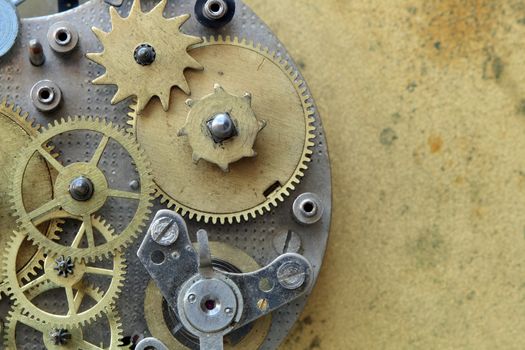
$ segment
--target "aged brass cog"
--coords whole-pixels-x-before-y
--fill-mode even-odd
[[[232,95],[240,96],[247,91],[252,94],[252,108],[258,120],[267,122],[265,129],[258,134],[253,148],[257,153],[256,157],[242,159],[230,165],[230,172],[225,172],[215,165],[208,162],[192,163],[193,151],[186,138],[176,136],[185,123],[188,107],[180,103],[172,103],[182,98],[180,91],[172,91],[170,109],[166,112],[157,101],[152,101],[141,113],[138,108],[131,112],[128,132],[133,134],[144,149],[152,164],[152,172],[157,189],[156,193],[162,201],[182,214],[198,221],[227,223],[242,222],[270,210],[284,200],[300,181],[311,159],[314,135],[314,110],[306,85],[292,65],[278,54],[244,40],[225,38],[210,38],[192,47],[190,53],[205,67],[203,72],[188,72],[187,76],[192,92],[192,99],[197,100],[209,95],[211,86],[219,84]]]
[[[180,340],[173,334],[164,317],[159,317],[159,315],[164,315],[164,299],[159,289],[153,280],[149,282],[146,289],[144,305],[144,313],[146,322],[151,335],[161,341],[171,350],[179,350],[188,349],[187,344],[182,344]],[[210,247],[216,267],[220,265],[233,266],[241,272],[245,273],[258,270],[260,266],[253,258],[243,251],[221,242],[209,242]],[[258,349],[265,340],[271,325],[271,315],[268,315],[255,321],[250,329],[234,343],[232,340],[238,337],[225,337],[225,349],[247,350]],[[190,340],[187,335],[183,335],[186,341]]]
[[[98,119],[76,117],[56,123],[34,137],[27,147],[20,152],[13,176],[11,192],[12,207],[23,232],[27,232],[29,239],[48,254],[68,256],[75,260],[94,260],[119,251],[131,244],[142,228],[150,213],[153,185],[148,164],[141,150],[133,139],[109,123]],[[65,132],[72,132],[80,130],[92,131],[102,135],[101,140],[89,162],[77,162],[64,166],[46,150],[45,145],[54,137]],[[110,188],[106,176],[98,166],[109,141],[118,143],[130,156],[136,168],[139,178],[140,188],[132,191],[119,190]],[[110,197],[119,198],[137,203],[135,214],[126,227],[118,234],[112,231],[99,232],[105,242],[98,245],[94,235],[94,222],[96,213]],[[35,208],[27,208],[26,199],[38,190],[24,191],[27,172],[27,165],[36,155],[43,158],[58,174],[53,184],[53,198]],[[42,224],[54,219],[74,219],[82,222],[71,245],[65,245],[50,239],[38,229],[37,221]],[[83,241],[88,243],[81,247]]]
[[[266,126],[266,122],[257,119],[251,107],[251,94],[247,92],[241,97],[232,95],[225,91],[219,84],[215,84],[213,93],[197,101],[189,99],[185,102],[191,110],[182,129],[178,131],[178,136],[187,136],[193,151],[192,158],[195,163],[203,159],[218,166],[224,171],[229,171],[229,165],[245,157],[253,157],[257,155],[253,148],[258,133]]]
[[[112,29],[108,34],[97,28],[92,29],[104,46],[104,51],[100,53],[88,53],[87,57],[106,68],[106,73],[93,81],[94,84],[116,84],[118,89],[111,103],[116,103],[135,95],[137,103],[137,110],[141,111],[148,103],[153,96],[158,96],[164,109],[168,109],[170,101],[170,92],[172,87],[176,86],[187,94],[191,93],[184,74],[185,69],[202,69],[201,65],[188,54],[187,50],[189,46],[202,42],[201,38],[187,35],[180,32],[180,27],[190,18],[189,14],[167,19],[163,17],[163,11],[168,1],[163,0],[147,13],[142,12],[139,0],[135,0],[128,17],[122,19],[114,7],[110,7]]]
[[[16,219],[11,214],[11,205],[7,194],[9,191],[9,184],[13,176],[15,165],[13,156],[33,137],[38,134],[40,127],[29,118],[28,113],[23,113],[20,108],[4,99],[0,101],[0,138],[2,142],[0,149],[0,164],[2,164],[2,169],[0,172],[0,247],[3,247],[9,240],[13,231],[17,229]],[[42,189],[26,200],[26,206],[32,210],[52,198],[52,174],[46,163],[43,159],[35,159],[28,165],[29,175],[26,181],[25,189],[28,190],[35,187]],[[27,247],[29,248],[24,250],[24,256],[21,256],[19,263],[20,267],[28,263],[32,258],[36,249]],[[46,224],[39,228],[44,234],[51,235],[55,229]],[[0,260],[2,257],[2,251],[0,251]],[[0,291],[2,287],[0,284]]]
[[[109,346],[98,345],[86,340],[84,336],[82,327],[66,327],[68,328],[57,327],[37,320],[25,314],[20,307],[15,307],[6,318],[4,332],[4,346],[6,350],[24,349],[26,345],[22,342],[18,342],[16,329],[19,324],[30,328],[42,334],[42,341],[46,349],[51,350],[71,350],[86,349],[115,350],[120,348],[119,343],[123,333],[120,318],[115,310],[108,310],[106,317],[110,335]],[[31,299],[51,289],[53,284],[48,283],[40,285],[32,290],[29,296]],[[104,297],[95,289],[89,287],[84,290],[87,296],[94,300]]]
[[[22,309],[24,315],[28,315],[32,318],[58,328],[68,328],[86,325],[94,321],[112,307],[118,296],[123,285],[125,274],[125,261],[122,253],[116,253],[112,258],[112,267],[101,267],[90,263],[74,262],[73,273],[67,277],[58,274],[55,269],[59,255],[48,255],[42,266],[42,273],[29,280],[19,278],[16,267],[16,258],[27,235],[19,232],[15,232],[6,247],[6,252],[3,262],[3,275],[6,285],[7,294],[11,295],[14,306]],[[67,307],[67,313],[54,313],[46,310],[31,302],[36,297],[35,292],[41,285],[46,285],[45,290],[57,289],[64,290]],[[102,290],[97,287],[90,286],[84,277],[89,276],[103,277],[109,281]],[[97,297],[93,299],[95,302],[84,306],[83,302],[88,289],[96,289]],[[99,231],[110,232],[111,228],[101,220],[97,219],[93,221],[94,225]]]

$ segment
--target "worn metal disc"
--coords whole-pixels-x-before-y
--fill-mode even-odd
[[[11,49],[15,42],[18,32],[19,28],[18,19],[15,8],[9,1],[5,0],[0,0],[0,56],[4,55]]]

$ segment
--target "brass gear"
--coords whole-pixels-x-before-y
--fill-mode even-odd
[[[25,348],[26,344],[17,343],[16,330],[18,324],[22,324],[39,332],[42,333],[44,345],[49,350],[71,350],[86,349],[115,350],[120,348],[119,343],[122,336],[122,329],[119,317],[115,310],[108,310],[106,316],[111,338],[109,339],[110,345],[109,347],[98,346],[85,340],[83,335],[82,328],[75,328],[65,329],[71,336],[69,340],[64,344],[57,345],[51,342],[50,334],[58,330],[55,326],[36,320],[29,316],[24,314],[23,309],[15,307],[6,318],[4,332],[4,346],[6,350],[13,350]],[[46,292],[52,288],[52,284],[48,283],[35,288],[31,292],[30,298],[34,298],[42,293]],[[85,288],[86,295],[95,300],[103,297],[100,292],[92,288]]]
[[[186,93],[191,92],[183,72],[188,68],[197,69],[202,69],[201,65],[187,53],[188,46],[202,42],[201,38],[187,35],[180,32],[180,27],[189,19],[190,15],[184,15],[169,19],[163,18],[163,11],[168,1],[163,0],[147,14],[141,11],[140,0],[135,0],[127,18],[121,18],[114,7],[110,7],[112,30],[108,33],[104,32],[97,28],[92,29],[103,45],[105,50],[101,53],[88,53],[87,57],[106,68],[106,73],[93,81],[94,84],[115,84],[118,88],[117,92],[113,98],[112,103],[117,103],[132,95],[136,96],[137,102],[137,108],[140,112],[148,103],[153,96],[158,96],[165,110],[169,108],[171,87],[176,86]],[[150,59],[147,64],[139,63],[136,57],[141,47],[148,50]]]
[[[55,327],[76,327],[85,325],[93,321],[107,311],[114,303],[123,285],[125,272],[125,261],[122,253],[115,253],[112,259],[113,263],[112,268],[104,268],[86,263],[76,262],[74,268],[74,273],[67,277],[60,276],[54,268],[58,255],[48,255],[44,263],[42,274],[29,281],[19,279],[16,269],[16,258],[27,235],[16,231],[11,240],[6,246],[6,251],[3,261],[3,275],[6,285],[6,293],[12,296],[15,307],[19,307],[32,318]],[[48,285],[45,290],[61,288],[65,290],[68,312],[67,314],[54,314],[46,311],[31,302],[35,295],[33,290],[43,284]],[[95,304],[88,306],[85,310],[79,309],[86,294],[86,288],[92,288],[83,279],[85,275],[105,276],[111,280],[99,299],[95,299]],[[112,232],[111,228],[99,219],[94,219],[93,224],[96,229],[106,234]]]
[[[258,154],[252,149],[258,133],[266,126],[266,122],[257,119],[251,107],[251,94],[247,92],[241,97],[232,95],[225,91],[219,84],[215,84],[213,93],[197,101],[189,99],[185,102],[191,109],[184,126],[178,133],[179,136],[187,136],[193,152],[192,157],[193,161],[197,162],[202,159],[217,165],[224,171],[229,171],[229,165],[245,157],[253,157]],[[217,126],[213,126],[216,119],[222,119]]]
[[[98,119],[76,117],[58,122],[33,138],[32,142],[20,153],[14,173],[11,192],[13,209],[23,232],[27,232],[30,239],[47,253],[54,255],[70,256],[73,260],[86,260],[91,261],[121,250],[131,244],[144,225],[150,213],[153,185],[147,161],[135,141],[110,123]],[[79,162],[64,166],[48,153],[42,145],[46,144],[54,137],[65,132],[71,132],[77,130],[87,130],[102,134],[102,138],[91,160],[87,163]],[[117,142],[130,156],[136,167],[141,187],[136,192],[110,189],[105,175],[97,166],[107,145],[110,140]],[[104,204],[110,196],[138,202],[135,214],[127,226],[118,235],[109,230],[103,237],[105,242],[97,246],[93,235],[94,215]],[[24,183],[28,164],[36,153],[42,156],[58,174],[53,185],[54,198],[36,208],[29,210],[25,204],[26,198],[31,197],[35,190],[31,190],[29,197],[24,191]],[[66,246],[51,240],[38,229],[35,221],[44,223],[50,220],[67,218],[83,221],[71,246]],[[92,196],[87,200],[75,200],[70,191],[71,184],[79,178],[85,178],[92,183],[93,191]],[[87,247],[78,246],[85,236]]]
[[[146,289],[144,305],[144,314],[148,329],[153,337],[157,338],[171,350],[181,350],[188,348],[175,337],[166,323],[165,318],[158,315],[164,315],[164,299],[159,289],[152,279]],[[245,273],[258,270],[260,266],[253,258],[243,251],[221,242],[209,242],[210,247],[212,254],[212,258],[216,261],[233,265],[242,272]],[[247,350],[258,349],[265,340],[271,325],[271,313],[255,321],[250,331],[236,344],[232,344],[230,339],[227,335],[224,340],[225,349]],[[199,243],[194,243],[196,250]]]
[[[0,247],[4,247],[10,238],[13,231],[17,229],[16,219],[11,214],[11,205],[6,194],[9,192],[8,185],[13,177],[14,169],[15,165],[13,159],[13,155],[17,154],[31,139],[38,134],[40,126],[32,121],[29,117],[27,113],[22,113],[20,108],[4,99],[0,103],[0,138],[2,141],[2,146],[0,149],[0,163],[2,167],[0,174],[0,219]],[[52,198],[52,175],[46,163],[43,159],[35,159],[28,165],[29,173],[26,182],[26,189],[33,188],[41,188],[39,192],[27,199],[26,204],[30,209],[34,209]],[[30,261],[33,256],[36,249],[27,247],[23,257],[21,256],[19,265],[24,265]],[[43,225],[40,229],[45,234],[51,235],[53,229],[47,225]],[[0,258],[3,251],[0,251]]]
[[[261,215],[284,200],[300,181],[311,159],[314,134],[314,110],[305,84],[289,62],[278,54],[242,40],[218,37],[213,37],[193,47],[190,52],[206,69],[202,72],[188,72],[193,99],[199,99],[209,94],[210,87],[217,83],[233,94],[239,95],[248,90],[252,95],[252,107],[258,119],[267,121],[266,129],[258,135],[254,148],[258,155],[253,158],[245,158],[231,165],[227,174],[212,164],[201,162],[195,165],[191,161],[192,150],[185,138],[177,137],[177,132],[184,126],[187,107],[179,103],[172,103],[166,113],[158,102],[152,101],[139,115],[136,110],[131,112],[128,132],[133,133],[152,162],[152,170],[158,195],[164,203],[190,218],[198,221],[228,223],[239,222]],[[172,102],[181,100],[181,92],[175,91],[172,95]]]

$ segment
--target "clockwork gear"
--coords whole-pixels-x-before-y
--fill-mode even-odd
[[[125,18],[120,17],[114,7],[110,7],[110,12],[112,27],[111,32],[107,33],[96,28],[92,29],[104,46],[104,51],[100,53],[88,53],[87,57],[106,68],[106,73],[93,81],[94,84],[115,84],[118,88],[117,92],[113,98],[112,103],[117,103],[130,96],[135,96],[137,104],[136,109],[141,112],[153,96],[158,96],[164,109],[167,110],[169,106],[171,87],[176,86],[187,94],[191,93],[184,74],[185,69],[202,69],[201,65],[187,53],[188,47],[201,42],[201,38],[187,35],[180,32],[180,27],[190,18],[189,14],[169,19],[163,18],[163,12],[167,2],[163,0],[147,13],[142,12],[139,0],[133,2],[130,14]]]
[[[123,283],[125,263],[121,253],[115,254],[112,259],[103,260],[104,265],[80,262],[70,263],[70,274],[59,274],[56,268],[61,260],[59,256],[48,255],[42,266],[42,272],[30,280],[22,280],[18,277],[15,263],[21,247],[27,236],[21,233],[15,233],[6,248],[6,253],[3,263],[3,273],[7,287],[7,293],[13,296],[15,306],[19,307],[32,318],[58,328],[64,328],[81,326],[92,322],[108,310],[117,298]],[[33,290],[44,284],[46,293],[53,290],[58,298],[63,301],[63,307],[58,310],[48,310],[49,305],[37,303],[38,297]],[[111,232],[111,228],[99,220],[93,220],[94,227],[99,231],[107,233]],[[89,295],[86,290],[93,288],[99,292],[96,297],[91,300],[86,300]],[[99,279],[100,286],[90,286],[93,275]],[[99,290],[99,287],[105,290]]]
[[[13,157],[30,139],[38,134],[40,126],[34,123],[29,117],[27,113],[22,113],[20,108],[10,103],[6,100],[0,101],[0,138],[3,142],[0,151],[0,162],[2,169],[0,172],[0,246],[3,247],[9,239],[12,232],[17,229],[16,220],[11,214],[9,199],[8,195],[9,191],[8,185],[13,177],[14,168],[15,166]],[[40,188],[39,192],[26,199],[26,206],[31,210],[51,199],[53,194],[52,189],[52,176],[49,168],[43,159],[34,159],[27,164],[28,173],[24,187],[25,191],[35,187]],[[29,261],[35,252],[30,249],[25,249],[26,255],[20,259],[22,266]],[[48,224],[45,224],[38,228],[45,235],[50,234],[51,232]]]
[[[218,84],[232,95],[241,96],[247,91],[251,93],[251,107],[258,120],[267,122],[265,129],[257,135],[253,150],[258,153],[256,157],[242,159],[229,165],[230,171],[225,172],[215,165],[208,162],[192,163],[194,150],[186,138],[176,136],[185,124],[189,108],[179,103],[172,103],[168,111],[164,111],[161,105],[155,102],[150,103],[142,113],[132,112],[129,131],[135,134],[137,140],[143,147],[152,164],[152,171],[161,201],[192,218],[214,223],[239,222],[264,213],[288,196],[299,182],[308,166],[314,143],[313,109],[304,83],[286,60],[274,53],[248,42],[220,38],[209,38],[205,43],[194,46],[189,53],[205,66],[204,72],[188,72],[193,100],[202,99],[209,95],[211,86]],[[181,92],[173,92],[172,102],[182,99]]]
[[[192,156],[193,162],[198,162],[201,158],[217,165],[224,171],[229,171],[229,165],[245,157],[254,157],[257,153],[252,149],[257,135],[267,123],[257,119],[251,107],[251,94],[246,92],[243,97],[234,96],[225,91],[219,84],[215,84],[213,93],[204,97],[199,102],[190,99],[185,102],[191,109],[184,126],[178,133],[179,136],[187,136],[193,152]]]
[[[68,256],[75,260],[91,260],[102,257],[126,247],[132,242],[149,215],[152,183],[147,163],[142,153],[134,141],[115,127],[98,119],[88,119],[76,117],[66,121],[58,122],[40,134],[35,136],[31,143],[21,152],[15,170],[11,196],[14,210],[22,229],[34,243],[43,248],[46,253]],[[54,137],[66,132],[71,132],[87,130],[101,136],[98,146],[88,162],[74,162],[68,165],[63,165],[48,152],[45,147]],[[100,168],[101,160],[110,143],[122,148],[130,157],[136,168],[140,185],[136,190],[124,190],[112,188],[107,176]],[[31,197],[39,188],[27,190],[25,184],[28,173],[28,166],[36,156],[44,158],[52,169],[58,173],[53,185],[54,197],[35,208],[27,208],[26,198]],[[135,214],[125,228],[118,233],[111,231],[95,231],[95,215],[110,198],[119,198],[136,204]],[[45,223],[53,219],[72,219],[82,222],[70,244],[64,244],[51,240],[39,230],[35,222]]]
[[[6,318],[6,322],[4,332],[4,345],[7,350],[25,349],[27,345],[25,337],[20,337],[17,332],[17,326],[24,326],[38,333],[37,339],[47,350],[75,350],[79,349],[104,350],[114,350],[120,348],[119,344],[122,337],[122,329],[119,316],[114,310],[108,312],[104,318],[107,319],[107,324],[109,336],[108,339],[87,339],[88,335],[84,331],[83,327],[58,327],[36,320],[29,315],[26,315],[21,308],[14,308]],[[52,289],[52,284],[43,284],[32,290],[29,296],[32,299]],[[95,289],[89,287],[84,289],[85,295],[93,300],[97,300],[103,297],[101,293]]]

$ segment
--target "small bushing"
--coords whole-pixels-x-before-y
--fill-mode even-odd
[[[198,21],[204,26],[217,29],[226,25],[233,19],[235,12],[235,0],[197,0],[195,6],[195,15]]]

